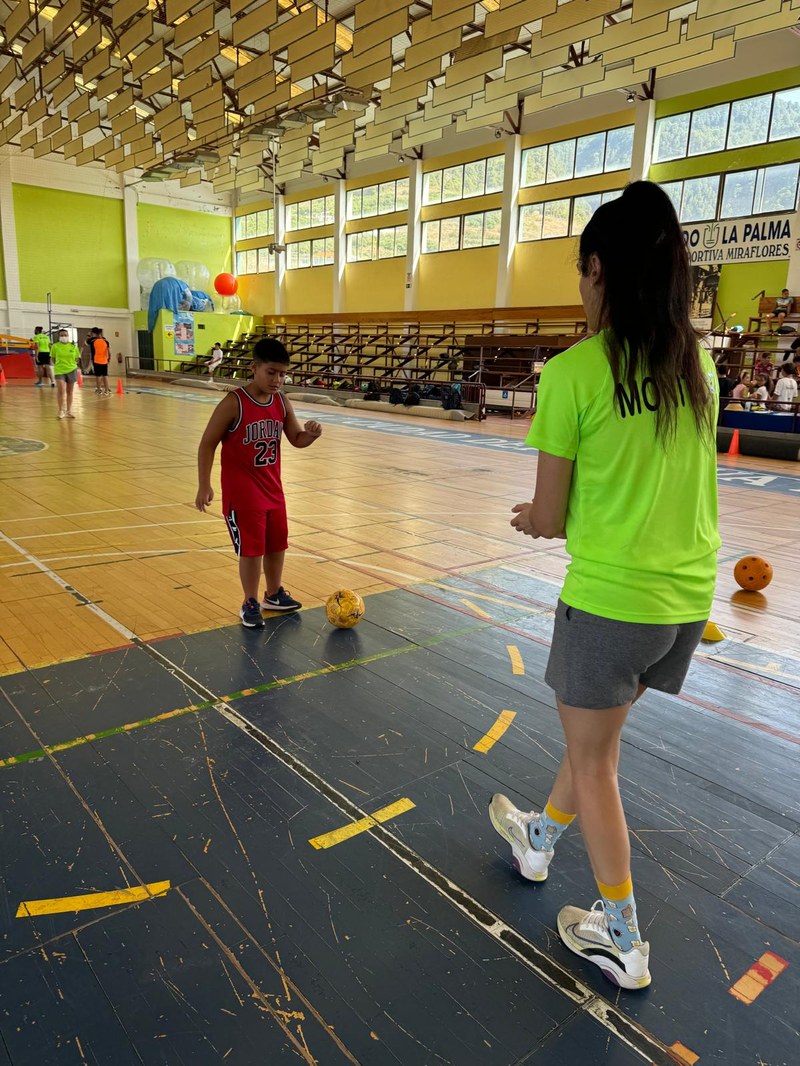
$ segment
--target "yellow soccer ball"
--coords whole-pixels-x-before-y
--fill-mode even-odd
[[[331,595],[326,602],[326,615],[329,622],[334,626],[341,629],[351,628],[358,624],[365,612],[365,605],[361,596],[351,590],[343,589]]]

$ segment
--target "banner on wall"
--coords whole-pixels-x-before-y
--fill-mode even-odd
[[[176,356],[194,356],[194,321],[192,312],[178,311],[174,313],[174,350]]]
[[[791,246],[797,237],[797,216],[788,214],[768,216],[759,216],[685,226],[684,233],[692,264],[726,264],[789,259]]]

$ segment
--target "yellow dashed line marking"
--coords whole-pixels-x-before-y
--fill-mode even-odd
[[[491,728],[474,746],[473,750],[484,753],[489,751],[498,740],[504,735],[516,716],[516,712],[508,710],[503,710],[500,714],[497,720]]]
[[[490,615],[471,601],[467,599],[462,599],[459,601],[467,607],[478,616],[487,620],[491,620]]]
[[[69,913],[142,901],[157,896],[164,895],[172,886],[168,880],[115,891],[87,894],[74,896],[21,902],[16,913],[17,918],[29,917],[46,914]]]
[[[377,811],[373,814],[335,830],[310,839],[309,843],[316,849],[326,849],[362,833],[380,823],[385,822],[414,808],[415,804],[409,798],[402,798],[394,803]]]
[[[515,675],[525,675],[525,667],[518,646],[508,645],[507,649],[511,663],[512,669],[512,673]]]

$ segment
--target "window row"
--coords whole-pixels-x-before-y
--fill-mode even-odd
[[[521,206],[519,214],[518,240],[522,242],[580,235],[594,212],[601,204],[617,198],[622,195],[622,190],[614,190],[601,193],[591,194]]]
[[[432,253],[497,245],[500,243],[501,210],[493,210],[479,213],[458,216],[422,223],[422,253]]]
[[[285,209],[285,224],[287,232],[332,224],[335,220],[334,195],[325,196],[288,205]]]
[[[797,202],[800,162],[729,173],[723,175],[712,175],[681,181],[662,183],[662,188],[669,195],[682,222],[696,222],[718,219],[722,220],[758,214],[793,211]]]
[[[243,215],[236,218],[235,233],[237,241],[270,235],[274,234],[274,213],[273,208]]]
[[[426,173],[423,180],[423,205],[437,204],[503,191],[504,157],[499,155]]]
[[[374,185],[347,192],[347,219],[354,220],[408,209],[409,179],[403,178]]]
[[[524,150],[522,154],[521,186],[528,187],[630,168],[633,143],[633,125],[539,146]]]
[[[307,240],[288,244],[287,249],[287,255],[286,268],[290,270],[329,265],[334,263],[334,237],[326,237],[311,240]]]
[[[236,274],[240,275],[273,272],[275,268],[275,257],[266,247],[237,252],[236,261]]]
[[[347,238],[347,262],[359,262],[405,256],[407,251],[407,225],[370,230],[349,234]]]
[[[663,118],[656,120],[652,162],[656,163],[800,136],[800,88],[793,88],[712,106]]]

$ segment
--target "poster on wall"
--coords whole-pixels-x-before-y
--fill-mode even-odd
[[[175,355],[185,357],[194,355],[194,321],[192,312],[179,311],[174,313],[174,347]]]
[[[798,236],[797,215],[783,214],[770,216],[759,216],[701,223],[684,227],[684,234],[692,264],[727,264],[789,259],[791,246]]]
[[[718,265],[695,265],[691,266],[692,282],[692,294],[691,315],[692,319],[710,319],[713,313],[714,304],[721,277],[722,267]]]

